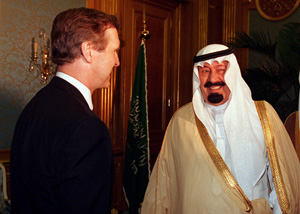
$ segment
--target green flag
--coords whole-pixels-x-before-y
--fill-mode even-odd
[[[123,182],[126,199],[129,207],[129,214],[135,214],[139,213],[140,204],[142,203],[148,182],[150,173],[149,156],[149,142],[147,100],[147,91],[146,49],[143,39],[140,48],[135,77],[131,100],[127,135]]]

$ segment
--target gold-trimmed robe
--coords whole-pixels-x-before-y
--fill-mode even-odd
[[[226,184],[221,174],[216,167],[202,141],[197,128],[195,115],[193,110],[192,103],[186,105],[176,112],[169,124],[160,153],[153,168],[148,186],[142,206],[142,214],[160,214],[164,213],[173,214],[202,214],[228,213],[232,214],[245,213],[267,214],[272,212],[266,199],[256,199],[251,202],[253,208],[250,212],[246,212],[245,207],[245,203],[237,192]],[[288,134],[285,129],[276,112],[268,103],[264,102],[270,125],[273,132],[274,143],[282,177],[288,200],[289,206],[287,213],[299,214],[300,172],[300,164]]]

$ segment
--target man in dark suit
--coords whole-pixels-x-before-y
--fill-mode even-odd
[[[77,213],[86,214],[92,213],[105,214],[110,213],[111,205],[111,194],[113,182],[113,154],[110,135],[106,126],[92,111],[93,107],[91,95],[95,89],[110,87],[110,74],[114,66],[119,66],[118,52],[120,44],[118,33],[118,22],[116,17],[96,10],[84,8],[69,9],[61,13],[54,19],[51,35],[53,60],[58,66],[58,72],[48,85],[41,90],[37,94],[24,109],[16,125],[11,148],[11,213],[34,214],[42,214],[46,213],[57,214]]]

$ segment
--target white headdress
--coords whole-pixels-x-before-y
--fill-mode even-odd
[[[265,154],[265,149],[264,137],[260,121],[256,109],[255,104],[251,96],[251,92],[241,75],[240,69],[235,56],[232,52],[222,56],[211,56],[214,58],[205,59],[194,64],[193,81],[193,105],[195,113],[200,120],[206,127],[212,137],[211,119],[204,105],[204,100],[200,88],[200,82],[198,74],[198,66],[202,66],[206,62],[210,64],[214,61],[221,62],[225,60],[229,62],[225,76],[225,81],[231,92],[226,110],[225,109],[223,121],[226,135],[230,146],[231,156],[231,170],[243,190],[250,200],[252,199],[252,188],[257,182],[264,172],[266,166],[264,154]],[[198,52],[197,56],[205,55],[221,51],[222,52],[226,52],[229,48],[226,46],[217,44],[213,44],[205,47]]]

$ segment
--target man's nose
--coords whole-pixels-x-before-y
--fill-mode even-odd
[[[118,54],[116,52],[115,61],[115,67],[118,67],[120,64],[120,62]]]
[[[215,71],[217,70],[212,69],[209,75],[209,76],[208,80],[213,83],[218,82],[218,78],[219,76],[217,72]]]

